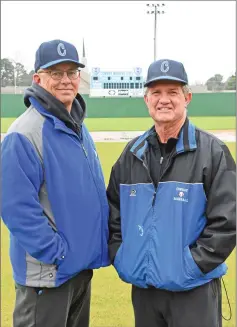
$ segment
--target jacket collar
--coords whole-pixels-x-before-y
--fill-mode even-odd
[[[194,125],[190,122],[188,118],[186,118],[185,122],[180,131],[178,139],[175,150],[174,155],[185,152],[194,151],[197,147],[196,137],[195,132],[196,129]],[[148,143],[147,139],[150,135],[154,133],[155,130],[153,125],[153,127],[147,131],[142,135],[139,137],[130,150],[137,158],[143,161],[143,158],[146,151],[148,147]]]
[[[38,108],[42,108],[47,111],[50,117],[53,116],[61,120],[64,124],[75,132],[78,133],[85,117],[86,110],[86,106],[84,100],[79,93],[77,94],[72,104],[71,112],[69,113],[66,108],[65,105],[54,96],[42,87],[36,83],[32,83],[31,87],[27,88],[24,95],[24,102],[27,107],[31,107],[29,106],[32,105],[38,110]]]
[[[50,118],[53,123],[55,129],[58,129],[63,131],[69,134],[76,135],[78,134],[75,132],[70,128],[66,126],[64,122],[55,116],[43,107],[35,98],[31,97],[29,99],[31,103],[31,106],[44,116]]]

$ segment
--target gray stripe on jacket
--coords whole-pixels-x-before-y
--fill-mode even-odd
[[[42,166],[44,172],[43,157],[43,143],[42,134],[43,126],[45,121],[45,117],[40,114],[33,106],[30,106],[20,117],[16,119],[9,129],[7,133],[8,134],[15,132],[24,135],[30,142],[33,146],[39,158]],[[26,263],[27,267],[26,272],[26,286],[39,287],[55,287],[56,273],[56,265],[45,264],[41,262],[34,258],[26,252]],[[52,211],[50,203],[48,198],[46,180],[45,182],[45,178],[39,192],[39,201],[42,207],[43,213],[48,219],[49,223],[54,230],[57,230],[54,217]]]

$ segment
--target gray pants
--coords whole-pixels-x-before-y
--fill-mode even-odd
[[[62,285],[56,288],[38,288],[23,286],[16,284],[16,302],[13,317],[13,327],[89,327],[90,303],[91,281],[93,273],[92,269],[80,273]]]
[[[143,289],[133,286],[132,289],[132,299],[135,317],[135,326],[138,327],[222,327],[221,293],[221,284],[219,279],[216,279],[206,284],[189,291],[181,292],[172,292],[153,288]]]

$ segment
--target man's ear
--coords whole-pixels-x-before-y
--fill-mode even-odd
[[[148,99],[147,94],[144,95],[144,100],[147,105]]]
[[[39,74],[35,73],[33,76],[33,82],[37,84],[40,84],[40,80],[41,82]]]
[[[190,102],[191,102],[192,98],[192,93],[190,92],[186,95],[185,99],[186,103],[185,107],[187,107]]]

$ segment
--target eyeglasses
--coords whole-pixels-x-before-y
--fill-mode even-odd
[[[78,78],[80,74],[80,70],[76,70],[78,69],[74,70],[70,70],[66,71],[56,70],[40,71],[36,72],[39,74],[42,73],[46,73],[50,75],[52,79],[56,80],[60,80],[64,77],[64,73],[66,73],[68,78],[71,80],[74,80]]]

